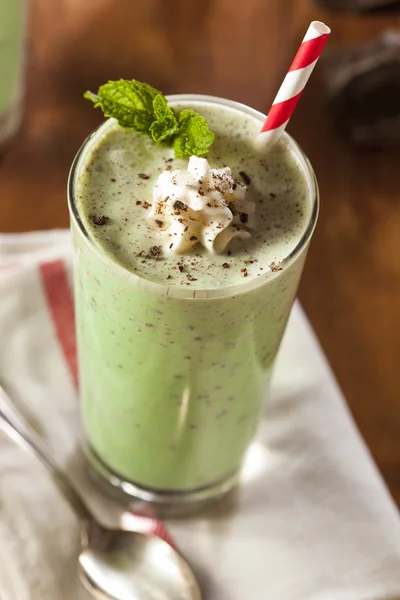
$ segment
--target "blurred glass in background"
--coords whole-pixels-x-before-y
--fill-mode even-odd
[[[400,3],[399,0],[315,0],[316,3],[329,10],[358,11],[376,10],[388,7],[400,7]]]
[[[10,139],[17,130],[21,120],[22,112],[23,78],[26,31],[28,0],[0,0],[0,146]]]

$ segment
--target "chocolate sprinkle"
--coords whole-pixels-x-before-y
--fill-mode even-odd
[[[240,171],[239,174],[242,178],[244,182],[246,185],[250,185],[251,181],[250,177],[244,171]]]
[[[176,210],[181,210],[185,211],[187,210],[187,206],[182,202],[178,200],[174,203],[173,208]]]
[[[277,262],[272,262],[269,266],[272,272],[275,272],[283,270],[280,262],[276,263]]]
[[[150,255],[153,257],[159,257],[161,253],[161,247],[159,246],[154,246],[150,248]]]
[[[107,224],[109,220],[109,218],[104,215],[95,215],[91,214],[89,218],[90,218],[94,225],[99,226],[103,226]]]

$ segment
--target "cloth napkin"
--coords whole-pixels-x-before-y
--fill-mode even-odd
[[[299,304],[293,310],[277,363],[271,399],[263,413],[257,439],[249,452],[239,489],[230,498],[197,517],[167,521],[165,525],[177,546],[189,561],[199,579],[206,600],[400,600],[400,517],[348,412],[341,393]],[[71,280],[71,251],[68,231],[0,236],[0,382],[55,458],[82,487],[95,511],[109,524],[115,523],[120,514],[118,507],[94,491],[85,477],[79,442],[80,438]],[[12,444],[0,432],[0,600],[84,600],[90,598],[76,577],[76,561],[79,548],[78,526],[75,517],[59,495],[44,469]]]

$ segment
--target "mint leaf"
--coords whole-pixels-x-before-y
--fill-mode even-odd
[[[157,143],[165,142],[172,146],[178,158],[194,155],[201,157],[207,154],[215,136],[208,128],[208,123],[201,115],[190,109],[183,110],[178,117],[168,105],[166,98],[158,90],[147,84],[134,80],[125,80],[121,79],[117,81],[110,81],[100,87],[97,94],[89,91],[85,92],[84,97],[93,102],[95,107],[100,107],[105,117],[115,118],[121,127],[132,129],[150,136]]]
[[[153,113],[153,101],[160,92],[149,85],[135,80],[121,80],[117,81],[110,81],[100,87],[97,94],[87,91],[84,95],[85,98],[90,100],[94,103],[95,107],[100,107],[106,117],[111,117],[116,118],[121,127],[132,128],[141,133],[148,133],[154,120]]]
[[[154,115],[156,119],[151,125],[150,130],[151,135],[154,141],[158,143],[174,136],[178,131],[178,122],[174,113],[168,105],[166,99],[163,95],[159,94],[153,99],[153,105]]]
[[[179,116],[179,129],[178,134],[174,137],[172,145],[177,158],[194,155],[200,157],[206,155],[214,140],[214,133],[209,130],[206,119],[191,109],[184,109]]]

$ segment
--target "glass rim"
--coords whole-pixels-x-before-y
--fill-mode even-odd
[[[107,119],[91,132],[84,141],[73,160],[67,181],[67,194],[70,217],[87,244],[99,257],[103,261],[111,264],[112,268],[124,276],[134,280],[144,289],[157,295],[190,299],[215,299],[236,296],[250,291],[257,288],[283,274],[307,246],[313,234],[319,214],[319,190],[317,180],[311,164],[308,158],[297,142],[286,132],[282,134],[304,169],[307,175],[311,206],[309,220],[302,236],[294,248],[280,263],[282,268],[278,271],[267,271],[258,277],[221,288],[204,288],[196,290],[175,286],[171,286],[149,280],[130,270],[114,260],[95,240],[85,226],[79,212],[75,199],[75,181],[78,174],[81,160],[87,148],[92,141],[105,130],[112,119]],[[192,102],[208,104],[216,104],[237,110],[259,120],[261,124],[265,121],[266,115],[242,103],[218,97],[199,94],[174,94],[166,97],[169,102],[176,104],[183,102]]]

